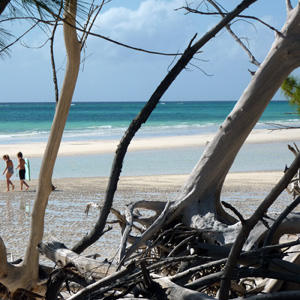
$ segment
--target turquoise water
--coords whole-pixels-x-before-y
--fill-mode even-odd
[[[147,122],[138,133],[138,137],[159,136],[190,135],[215,132],[218,127],[233,108],[236,102],[234,101],[204,101],[202,102],[165,102],[159,104]],[[64,141],[95,139],[120,139],[130,123],[140,111],[145,103],[139,102],[83,102],[72,104],[64,135]],[[48,137],[55,110],[55,103],[0,103],[0,144],[36,141],[46,141]],[[298,118],[286,101],[271,102],[257,126],[259,128],[271,128],[266,123],[275,123],[285,125],[293,125],[298,122]]]
[[[214,133],[235,105],[235,101],[226,101],[224,102],[171,102],[161,103],[150,117],[137,136],[144,138],[158,136],[173,136]],[[67,141],[78,140],[117,139],[121,138],[131,121],[138,113],[144,104],[140,102],[114,103],[96,102],[98,103],[76,103],[72,104],[63,140]],[[0,103],[0,144],[6,144],[28,142],[46,141],[48,137],[55,110],[55,103]],[[203,153],[204,147],[197,148],[185,148],[130,152],[126,155],[122,175],[130,176],[141,175],[172,174],[189,174]],[[280,170],[284,169],[285,164],[289,165],[294,157],[287,149],[286,143],[271,143],[273,144],[244,145],[230,171],[251,171]],[[53,176],[57,178],[68,177],[93,177],[109,175],[113,159],[113,154],[70,156],[58,157]],[[256,127],[261,128],[272,128],[273,124],[297,126],[300,121],[286,101],[278,101],[270,103]],[[31,158],[31,170],[32,178],[38,178],[41,158]]]
[[[200,158],[204,150],[204,146],[197,148],[187,148],[155,150],[130,152],[126,155],[123,167],[122,176],[128,176],[159,175],[162,174],[189,174]],[[236,159],[230,171],[233,172],[242,172],[278,170],[284,170],[285,164],[290,165],[294,158],[293,154],[287,149],[286,143],[271,143],[269,144],[247,144],[243,146]],[[109,176],[111,167],[113,160],[113,154],[100,154],[98,155],[87,155],[58,157],[56,163],[53,176],[55,178],[90,177]],[[32,179],[38,178],[39,170],[41,163],[41,158],[30,158]]]

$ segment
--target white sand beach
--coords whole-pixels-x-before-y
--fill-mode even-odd
[[[210,134],[211,135],[201,135],[179,136],[144,138],[135,138],[130,145],[130,151],[153,150],[160,149],[185,148],[204,146],[213,139],[214,135]],[[82,141],[62,142],[59,152],[59,156],[84,155],[110,153],[114,153],[120,140],[108,140],[92,140]],[[300,129],[278,130],[256,129],[251,133],[246,141],[247,144],[257,144],[283,142],[290,143],[300,141]],[[26,153],[26,157],[42,157],[47,143],[41,142],[36,142],[34,143],[10,144],[0,144],[0,153],[15,153],[17,149],[22,149],[22,153]]]

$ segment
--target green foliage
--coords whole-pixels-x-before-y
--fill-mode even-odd
[[[300,80],[298,77],[291,75],[290,76],[286,78],[281,87],[282,92],[284,96],[289,102],[289,104],[293,106],[296,110],[299,115],[300,113]]]

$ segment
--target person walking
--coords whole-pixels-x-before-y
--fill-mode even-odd
[[[23,156],[22,152],[18,152],[17,154],[18,160],[18,166],[16,167],[16,171],[19,168],[20,187],[20,190],[23,190],[23,185],[27,186],[26,187],[26,191],[28,190],[29,186],[25,181],[25,163],[26,165],[24,158],[23,160]]]
[[[3,154],[3,159],[6,163],[6,167],[3,172],[3,176],[4,175],[6,171],[6,180],[7,188],[6,192],[9,192],[10,190],[10,185],[12,186],[12,190],[14,190],[14,186],[10,179],[14,172],[13,163],[8,154],[4,155]]]

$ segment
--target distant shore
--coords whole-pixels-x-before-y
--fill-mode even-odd
[[[214,134],[205,134],[201,135],[177,136],[142,138],[134,138],[128,150],[135,151],[182,148],[187,148],[204,146],[213,139]],[[114,153],[119,143],[119,140],[102,139],[104,140],[94,140],[74,141],[62,142],[60,147],[59,154],[61,156],[84,155]],[[279,130],[255,129],[250,135],[246,141],[246,144],[257,144],[281,142],[291,143],[300,141],[300,129]],[[46,143],[42,142],[30,142],[32,143],[12,144],[0,144],[0,153],[7,153],[13,155],[20,150],[24,153],[26,153],[26,157],[42,157],[45,151]]]

